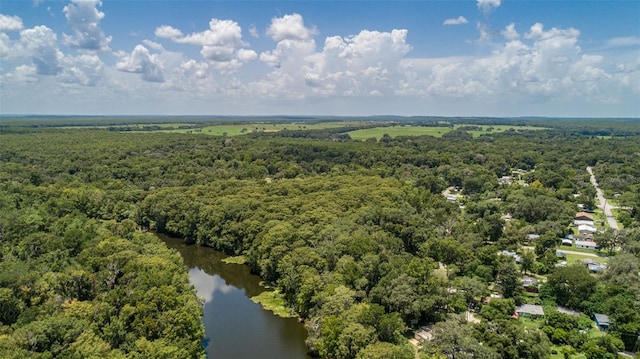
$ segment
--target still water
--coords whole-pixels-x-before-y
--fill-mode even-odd
[[[199,297],[205,298],[203,321],[205,328],[205,342],[208,359],[275,358],[298,358],[309,359],[304,341],[307,334],[302,324],[292,318],[280,318],[265,310],[258,304],[252,302],[249,298],[267,290],[259,285],[260,277],[250,274],[248,267],[243,265],[226,264],[221,261],[227,255],[209,248],[184,244],[181,240],[159,235],[169,248],[178,250],[189,269],[190,280],[196,289]]]

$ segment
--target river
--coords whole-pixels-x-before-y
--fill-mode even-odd
[[[189,269],[190,280],[196,289],[199,297],[204,298],[204,314],[202,320],[205,327],[205,342],[208,359],[278,358],[300,358],[309,359],[304,341],[307,335],[303,325],[297,319],[276,317],[272,312],[264,310],[260,305],[252,302],[250,298],[266,290],[260,284],[260,278],[250,273],[247,265],[227,264],[222,262],[226,255],[210,248],[184,244],[182,240],[158,234],[167,246],[178,251]]]

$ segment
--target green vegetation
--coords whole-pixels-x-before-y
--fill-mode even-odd
[[[227,262],[243,261],[277,291],[264,293],[259,300],[303,319],[309,335],[307,345],[312,353],[322,358],[370,358],[382,353],[400,358],[412,357],[406,338],[414,329],[431,324],[434,340],[423,345],[419,357],[550,358],[552,345],[592,358],[607,358],[620,349],[633,350],[640,327],[640,163],[637,121],[586,121],[579,129],[569,121],[470,119],[440,123],[443,119],[413,118],[410,125],[423,126],[436,121],[441,125],[515,126],[532,125],[548,128],[535,131],[495,131],[490,135],[473,138],[473,128],[459,127],[440,137],[385,136],[379,141],[354,141],[346,132],[374,126],[367,122],[329,128],[255,133],[230,138],[154,131],[133,134],[117,130],[77,128],[43,129],[36,121],[24,126],[4,126],[0,133],[0,337],[0,357],[143,357],[202,357],[200,307],[178,256],[145,231],[155,231],[182,238],[188,243],[213,247],[233,256]],[[555,251],[562,237],[573,232],[571,224],[579,204],[592,205],[595,193],[584,168],[592,166],[603,189],[619,193],[618,201],[629,211],[624,231],[595,237],[613,253],[603,274],[593,274],[580,264],[558,269]],[[511,317],[516,306],[529,301],[552,307],[563,305],[586,315],[576,320],[557,315],[552,324],[530,326]],[[594,313],[608,314],[612,323],[606,336],[580,336]],[[547,279],[538,294],[525,294],[520,277],[524,273]],[[464,198],[464,209],[441,194],[447,187],[457,187]],[[535,248],[523,254],[520,265],[502,250],[517,250],[524,244]],[[468,308],[481,318],[479,324],[464,321]],[[498,178],[512,175],[518,180],[512,185],[499,183]],[[502,294],[503,298],[485,301],[488,294]],[[616,135],[607,141],[592,137],[599,135]],[[541,235],[529,243],[528,234]]]
[[[258,295],[251,298],[252,301],[261,305],[265,309],[271,311],[276,315],[284,318],[288,318],[297,317],[292,312],[286,305],[284,298],[276,291],[265,291]]]
[[[453,126],[426,126],[404,125],[396,125],[389,127],[376,127],[351,131],[347,133],[352,139],[359,140],[366,140],[372,138],[381,139],[385,134],[393,138],[400,136],[429,136],[440,137],[452,131],[460,129],[468,128],[467,132],[475,138],[485,134],[499,133],[507,131],[523,131],[542,130],[546,129],[542,127],[524,126],[494,125],[490,126],[475,126],[462,124]]]
[[[222,260],[224,263],[229,264],[240,264],[238,265],[246,264],[247,260],[245,256],[241,255],[239,256],[234,256],[228,257]]]

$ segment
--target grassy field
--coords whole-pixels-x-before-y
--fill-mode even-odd
[[[373,137],[379,140],[385,133],[391,137],[404,136],[421,136],[425,135],[429,136],[440,137],[449,132],[462,126],[468,126],[468,125],[455,125],[453,128],[444,126],[440,127],[428,127],[418,126],[400,125],[389,127],[378,127],[352,131],[348,133],[352,139],[361,140],[365,140]],[[496,125],[490,126],[479,126],[473,125],[473,126],[482,128],[482,131],[467,131],[476,138],[483,134],[498,133],[512,129],[520,131],[523,130],[539,130],[546,129],[541,127],[523,126]]]
[[[278,132],[286,130],[296,131],[299,130],[317,130],[331,128],[337,128],[351,126],[359,124],[362,125],[362,123],[352,122],[326,122],[324,123],[316,123],[312,124],[302,123],[252,123],[240,124],[214,125],[198,128],[180,129],[176,128],[159,131],[162,132],[185,133],[213,135],[218,136],[238,136],[254,132]]]

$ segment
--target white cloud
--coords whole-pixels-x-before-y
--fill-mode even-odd
[[[468,22],[468,20],[463,16],[459,16],[458,18],[454,18],[446,19],[443,23],[443,25],[456,25],[467,24]]]
[[[482,43],[487,42],[491,40],[491,36],[488,30],[488,28],[486,24],[479,22],[477,24],[477,28],[480,34],[479,38],[475,42]]]
[[[209,24],[209,29],[202,32],[198,32],[187,35],[185,35],[179,30],[167,25],[162,26],[156,29],[155,35],[159,37],[169,39],[175,42],[194,45],[220,47],[238,47],[243,45],[241,33],[241,29],[237,22],[230,20],[221,20],[212,18]]]
[[[255,38],[259,38],[260,37],[257,29],[255,25],[251,25],[249,29],[249,32],[251,36]]]
[[[166,39],[174,40],[183,37],[183,33],[180,30],[168,25],[163,25],[155,29],[155,36]]]
[[[54,75],[59,73],[61,69],[58,63],[64,55],[57,49],[57,36],[52,30],[45,26],[37,26],[31,29],[21,30],[19,42],[14,50],[14,55],[26,57],[30,57],[32,62],[36,67],[37,73],[41,75]]]
[[[141,42],[145,45],[145,46],[151,49],[158,51],[164,51],[164,49],[162,45],[156,42],[146,39]]]
[[[486,13],[490,11],[495,8],[498,8],[501,4],[501,0],[477,0],[477,5],[479,9]]]
[[[66,44],[83,50],[102,51],[108,50],[112,37],[106,37],[100,28],[99,23],[104,17],[104,13],[98,10],[96,6],[102,6],[101,0],[72,0],[69,4],[65,6],[63,10],[68,23],[73,30],[73,35],[68,35],[64,34],[64,39]]]
[[[636,36],[629,36],[627,37],[618,37],[607,40],[607,46],[610,47],[621,47],[640,46],[640,37]]]
[[[197,32],[186,35],[180,30],[167,25],[160,26],[154,31],[157,37],[168,39],[174,42],[179,43],[202,46],[201,53],[202,57],[212,62],[211,66],[223,73],[230,73],[235,71],[241,67],[243,62],[253,61],[257,58],[257,54],[251,50],[241,49],[241,47],[246,45],[242,40],[242,31],[237,22],[230,20],[223,20],[212,18],[209,24],[209,29],[201,32]]]
[[[137,73],[141,74],[143,80],[150,82],[164,82],[164,76],[160,62],[157,54],[150,54],[148,49],[142,45],[137,45],[130,55],[125,55],[116,65],[116,69],[124,72]]]
[[[251,62],[257,60],[258,56],[256,52],[252,50],[242,49],[238,49],[237,54],[238,59],[244,62]]]
[[[0,14],[0,32],[5,32],[22,30],[23,26],[22,19],[17,16],[11,16]]]
[[[63,69],[59,76],[60,80],[65,83],[74,84],[79,84],[85,86],[95,86],[101,77],[105,66],[101,59],[96,54],[82,54],[82,55],[74,57],[65,56],[62,63]]]
[[[269,27],[267,33],[274,41],[289,40],[299,40],[304,41],[312,39],[317,33],[316,27],[307,28],[304,24],[303,17],[299,14],[295,13],[290,15],[286,15],[280,18],[273,18]]]
[[[501,33],[506,40],[516,40],[520,38],[520,36],[516,30],[515,28],[515,24],[513,23],[508,24],[505,28]]]

